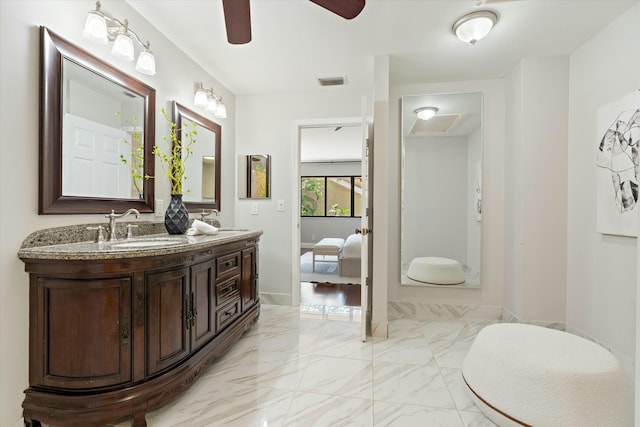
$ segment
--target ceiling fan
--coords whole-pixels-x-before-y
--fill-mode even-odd
[[[227,34],[228,42],[232,44],[245,44],[251,41],[250,2],[250,0],[222,0]],[[346,19],[353,19],[362,11],[365,5],[365,0],[308,0]]]

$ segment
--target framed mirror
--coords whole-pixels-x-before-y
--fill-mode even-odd
[[[454,285],[459,287],[476,288],[480,286],[481,272],[482,222],[482,93],[454,93],[403,96],[402,101],[401,128],[402,136],[401,173],[401,285],[432,286]],[[435,116],[426,120],[419,118],[417,113],[427,107],[435,107]],[[446,275],[435,274],[446,270]]]
[[[39,214],[109,213],[113,209],[119,212],[133,207],[142,212],[154,212],[154,180],[141,178],[145,175],[153,176],[155,160],[152,153],[155,136],[155,90],[142,82],[129,76],[58,36],[45,27],[40,27],[41,42],[40,105]]]
[[[186,122],[196,123],[197,137],[196,142],[192,147],[193,154],[185,163],[185,174],[187,178],[183,183],[183,200],[188,210],[193,211],[200,209],[220,209],[221,144],[221,126],[209,119],[173,101],[173,120],[176,125],[178,139],[182,140],[182,129]]]
[[[241,199],[270,199],[270,174],[271,156],[262,154],[252,154],[250,155],[240,155],[238,158],[238,197]]]

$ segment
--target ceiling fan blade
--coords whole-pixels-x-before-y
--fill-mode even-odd
[[[365,5],[365,0],[309,0],[312,2],[342,17],[346,19],[352,19],[359,15]]]
[[[250,8],[249,0],[222,0],[228,42],[232,44],[245,44],[251,41],[251,31]]]

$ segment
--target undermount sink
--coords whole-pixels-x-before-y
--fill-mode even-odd
[[[188,241],[183,237],[177,237],[173,238],[169,237],[157,237],[153,238],[143,239],[131,241],[125,241],[112,244],[109,246],[113,249],[133,249],[152,248],[168,246],[182,244]]]

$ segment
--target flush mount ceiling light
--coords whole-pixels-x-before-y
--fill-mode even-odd
[[[430,119],[434,117],[438,111],[438,108],[434,107],[423,107],[416,109],[415,112],[418,118],[425,121]]]
[[[454,33],[461,41],[473,44],[485,37],[495,25],[497,23],[498,17],[496,13],[488,10],[481,10],[469,13],[458,19],[453,25],[452,29]]]
[[[203,83],[201,82],[195,84],[194,105],[199,107],[212,114],[217,118],[226,118],[227,114],[226,107],[222,101],[222,97],[214,92],[212,88],[205,87]]]
[[[151,43],[147,42],[143,42],[139,36],[129,28],[127,19],[122,22],[112,17],[101,9],[101,2],[97,1],[95,10],[89,11],[84,27],[83,36],[88,39],[101,44],[107,44],[109,41],[114,42],[111,53],[118,58],[129,61],[133,61],[134,57],[134,41],[138,43],[143,48],[138,57],[135,68],[138,72],[149,75],[155,75],[156,71],[155,63],[155,59],[149,48]]]

